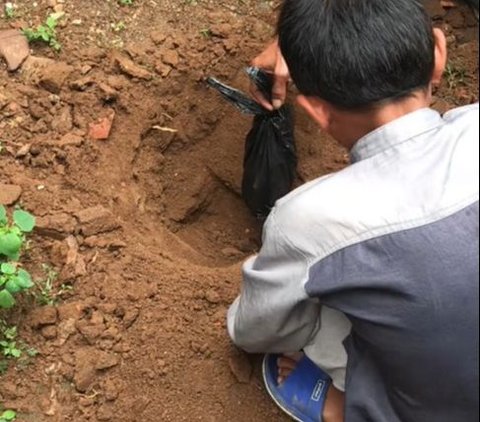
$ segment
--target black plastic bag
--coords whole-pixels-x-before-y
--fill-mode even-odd
[[[263,218],[267,216],[277,200],[289,193],[292,187],[296,173],[297,159],[295,150],[293,112],[292,108],[288,104],[273,112],[269,111],[242,92],[223,84],[214,78],[209,78],[207,82],[243,113],[255,115],[253,125],[246,138],[243,179],[242,184],[242,195],[247,205],[256,217]],[[273,82],[272,77],[266,73],[256,68],[248,68],[247,73],[267,99],[271,100],[271,94]]]

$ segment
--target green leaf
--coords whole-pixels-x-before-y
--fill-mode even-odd
[[[14,348],[10,350],[10,355],[15,358],[17,358],[21,357],[22,354],[21,350],[17,349],[18,348]]]
[[[51,15],[47,18],[46,23],[46,24],[49,28],[53,29],[55,28],[57,24],[57,20],[52,16]]]
[[[0,265],[0,271],[7,275],[12,275],[16,273],[16,266],[10,263],[4,263]]]
[[[8,290],[3,290],[1,291],[0,292],[0,308],[8,309],[9,308],[13,307],[15,303],[15,300]]]
[[[19,283],[17,278],[11,278],[10,281],[9,279],[5,285],[5,288],[9,293],[14,294],[15,294],[23,290]]]
[[[25,211],[21,210],[16,210],[13,214],[13,219],[16,225],[24,232],[31,232],[35,226],[35,218],[29,213]]]
[[[7,223],[7,213],[5,207],[2,205],[0,205],[0,225],[6,225]]]
[[[16,417],[16,412],[12,410],[5,410],[1,416],[1,418],[5,419],[7,421],[13,421]]]
[[[22,241],[21,237],[16,234],[12,233],[7,233],[0,236],[0,255],[4,255],[13,260],[18,259],[19,252],[22,245]]]
[[[18,284],[23,288],[21,289],[26,289],[30,288],[34,286],[34,284],[30,275],[28,272],[22,269],[19,269],[17,275]]]

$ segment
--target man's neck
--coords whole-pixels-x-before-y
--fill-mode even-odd
[[[431,102],[431,94],[419,93],[396,102],[387,104],[370,110],[357,112],[341,111],[336,112],[337,125],[343,126],[339,131],[342,135],[337,137],[338,142],[349,150],[351,150],[358,140],[359,140],[369,133],[398,119],[406,115],[429,106]]]

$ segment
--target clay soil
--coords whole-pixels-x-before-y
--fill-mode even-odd
[[[278,2],[250,0],[135,0],[133,6],[121,6],[113,0],[16,1],[16,19],[0,18],[0,29],[38,25],[55,7],[67,14],[57,32],[62,49],[58,55],[43,45],[32,45],[31,56],[55,60],[47,75],[26,66],[12,74],[0,63],[0,183],[19,186],[22,193],[17,203],[37,216],[38,226],[25,257],[25,264],[41,285],[45,280],[45,264],[58,273],[50,297],[54,306],[41,306],[30,296],[23,297],[15,311],[0,315],[18,328],[20,340],[39,351],[36,357],[15,363],[0,377],[0,405],[17,411],[19,421],[209,421],[286,421],[263,391],[259,370],[259,356],[247,356],[230,345],[225,326],[226,309],[239,291],[241,262],[260,248],[261,223],[251,216],[240,196],[244,139],[252,120],[224,103],[204,82],[207,76],[215,76],[239,88],[248,89],[243,68],[272,36]],[[435,93],[434,106],[442,111],[478,100],[477,23],[471,11],[463,6],[446,11],[434,0],[427,2],[434,22],[446,31],[451,52],[449,70],[444,85]],[[298,184],[342,168],[348,163],[347,153],[326,137],[298,110],[295,127],[299,154]],[[88,131],[93,121],[115,115],[108,140],[92,140]]]

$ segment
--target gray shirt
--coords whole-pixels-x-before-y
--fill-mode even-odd
[[[346,383],[346,421],[405,422],[437,422],[478,421],[479,245],[479,110],[477,104],[454,110],[442,116],[430,109],[418,110],[374,131],[358,141],[351,153],[353,164],[344,170],[306,184],[278,202],[265,226],[263,246],[259,254],[245,263],[242,293],[229,310],[228,321],[229,333],[236,344],[250,352],[288,352],[302,349],[317,337],[321,326],[322,305],[346,315],[353,327],[344,344],[348,355]]]

